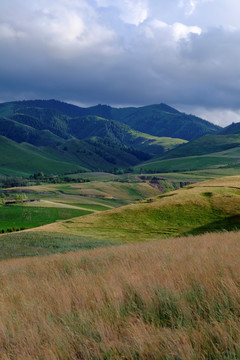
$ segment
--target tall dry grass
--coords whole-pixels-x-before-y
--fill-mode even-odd
[[[0,263],[0,359],[9,360],[41,360],[120,359],[215,360],[240,359],[240,233],[224,233],[130,245],[124,245],[116,248],[100,249],[50,257],[12,260]]]

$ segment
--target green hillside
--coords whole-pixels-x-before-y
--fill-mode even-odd
[[[28,176],[32,174],[37,172],[42,171],[47,174],[62,174],[66,172],[74,171],[75,169],[84,170],[84,168],[77,164],[73,162],[73,160],[63,156],[61,153],[51,148],[39,148],[25,143],[19,144],[13,141],[2,136],[0,136],[0,151],[1,155],[0,166],[0,175],[23,176]]]
[[[149,155],[125,146],[119,146],[109,141],[105,141],[100,138],[93,138],[81,141],[76,139],[68,140],[56,147],[47,146],[43,147],[38,147],[25,143],[17,143],[5,137],[0,136],[0,148],[1,154],[0,171],[0,175],[23,176],[28,176],[39,171],[43,171],[46,175],[57,174],[62,174],[76,171],[101,169],[106,170],[116,167],[126,167],[133,166],[144,160],[148,159]]]
[[[128,125],[132,128],[141,132],[148,133],[155,136],[179,138],[187,140],[191,140],[209,133],[217,133],[221,128],[213,124],[198,117],[179,112],[179,111],[165,104],[156,104],[154,105],[145,106],[137,108],[136,107],[122,108],[115,108],[105,105],[99,105],[87,108],[81,110],[82,114],[100,116],[102,117],[119,121]]]
[[[29,150],[36,152],[48,160],[42,167],[42,161],[37,158],[34,164],[25,157],[16,164],[15,159],[10,160],[15,151],[6,152],[7,162],[2,162],[2,173],[8,174],[19,173],[26,175],[40,170],[48,174],[69,172],[70,166],[74,172],[80,167],[88,170],[107,171],[117,168],[124,168],[135,167],[155,171],[155,165],[160,162],[156,169],[163,172],[174,171],[204,169],[204,164],[193,156],[197,156],[214,153],[238,146],[239,142],[238,135],[206,135],[188,143],[185,139],[191,139],[207,133],[216,133],[220,128],[208,122],[194,116],[184,114],[166,104],[152,105],[136,108],[114,108],[104,105],[99,105],[87,108],[83,108],[53,100],[37,100],[33,101],[23,101],[0,104],[0,135],[12,140],[20,144],[25,143],[22,149],[26,152],[26,144],[30,144],[36,147]],[[216,159],[214,154],[213,159],[208,158],[205,166],[226,165],[224,161]],[[187,163],[181,160],[175,166],[174,161],[170,162],[165,161],[166,159],[187,157],[192,157]],[[54,166],[50,165],[53,161],[58,162]],[[29,162],[25,167],[25,161]]]
[[[176,158],[163,160],[158,160],[158,159],[146,162],[136,166],[135,168],[137,172],[141,172],[145,173],[150,172],[158,173],[181,172],[188,172],[213,169],[236,168],[240,168],[240,154],[239,152],[238,156],[232,155],[232,150],[218,153],[213,153],[208,155],[194,156],[188,156],[180,158]],[[234,150],[240,152],[239,148],[234,148]]]
[[[0,135],[19,143],[27,143],[39,147],[46,147],[51,148],[50,152],[56,153],[57,160],[63,162],[68,161],[79,166],[87,167],[88,170],[110,170],[116,167],[121,168],[126,168],[134,166],[141,162],[149,159],[155,155],[159,155],[187,141],[165,137],[161,138],[132,130],[129,126],[114,120],[108,119],[93,115],[85,115],[90,110],[52,100],[48,101],[35,100],[37,101],[25,101],[6,103],[0,104]],[[28,173],[29,166],[25,169],[25,173]],[[9,170],[17,170],[10,167]],[[45,150],[40,148],[40,152]],[[53,167],[54,172],[57,167]]]
[[[12,116],[15,114],[23,114],[34,117],[48,118],[49,126],[49,131],[57,130],[57,135],[67,130],[64,124],[68,118],[81,117],[91,115],[101,117],[106,119],[115,120],[130,126],[133,129],[141,132],[150,134],[154,136],[178,138],[187,140],[191,140],[209,133],[215,133],[220,130],[220,127],[192,115],[185,114],[165,104],[150,105],[137,108],[133,107],[127,108],[115,108],[105,105],[99,105],[87,108],[83,108],[53,100],[45,101],[39,99],[34,101],[25,101],[0,104],[0,116]]]
[[[162,159],[191,156],[210,154],[216,152],[224,151],[233,148],[240,146],[240,135],[236,134],[230,134],[228,135],[206,135],[202,137],[180,146],[176,149],[174,149],[165,154],[161,157]]]
[[[57,232],[83,236],[92,239],[124,241],[133,241],[150,240],[184,235],[189,234],[198,234],[210,231],[229,230],[239,228],[240,212],[240,198],[239,193],[240,185],[240,176],[235,176],[201,183],[190,186],[131,205],[101,213],[90,215],[83,218],[76,218],[69,222],[61,222],[46,226],[39,230],[46,232]]]
[[[146,132],[152,135],[179,138],[187,140],[191,140],[207,134],[216,133],[220,128],[198,117],[181,113],[163,104],[155,105],[147,106],[135,109],[135,111],[120,120],[134,129],[139,131]],[[119,120],[116,116],[117,121]]]
[[[71,157],[74,161],[74,162],[91,170],[109,170],[117,167],[124,168],[135,165],[145,160],[150,158],[150,155],[140,151],[128,147],[124,145],[120,145],[106,139],[95,137],[93,137],[86,140],[82,140],[72,139],[67,141],[61,145],[59,149],[64,152],[65,155]]]
[[[36,129],[31,126],[24,124],[18,122],[14,120],[6,118],[0,118],[0,135],[4,136],[19,143],[26,142],[36,146],[48,146],[46,145],[55,146],[61,144],[64,140],[47,129],[41,130]]]
[[[223,135],[234,134],[240,134],[240,122],[238,123],[233,123],[230,125],[226,127],[219,132],[219,134]]]
[[[85,139],[91,137],[97,137],[109,140],[115,143],[119,144],[119,146],[124,145],[130,146],[143,151],[147,152],[151,154],[160,154],[167,150],[171,149],[181,144],[186,143],[186,140],[164,137],[158,137],[143,133],[133,130],[128,126],[124,124],[119,123],[118,121],[110,120],[93,115],[83,117],[70,119],[68,125],[70,134],[80,139]]]

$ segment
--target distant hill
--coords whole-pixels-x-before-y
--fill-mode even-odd
[[[207,135],[182,145],[161,155],[147,161],[136,166],[136,171],[161,173],[172,172],[182,172],[213,169],[226,169],[226,174],[232,169],[240,169],[240,134],[233,134],[223,135],[218,135]]]
[[[240,122],[236,123],[233,123],[230,125],[226,127],[219,132],[219,134],[223,135],[236,134],[240,134]]]
[[[186,143],[186,141],[179,139],[156,137],[133,130],[128,126],[117,121],[110,120],[93,115],[90,115],[77,118],[72,118],[68,123],[69,133],[73,136],[79,139],[86,139],[90,137],[94,136],[114,142],[116,144],[129,146],[148,153],[153,154],[160,154],[167,150],[169,150],[183,143]]]
[[[155,136],[162,137],[181,138],[179,139],[191,140],[207,134],[217,133],[221,128],[207,121],[195,116],[183,113],[165,104],[159,104],[140,107],[116,108],[106,105],[100,105],[84,108],[54,100],[34,100],[32,101],[25,101],[0,104],[0,116],[11,116],[17,113],[23,113],[36,117],[36,112],[42,112],[45,118],[50,116],[55,119],[49,125],[55,122],[54,127],[58,127],[58,131],[62,131],[62,121],[67,118],[80,117],[93,115],[111,120],[115,120],[130,126],[132,129]]]
[[[0,143],[4,144],[3,137],[12,140],[20,145],[19,149],[26,152],[26,146],[32,146],[31,150],[52,161],[51,154],[55,156],[54,161],[60,162],[62,166],[47,166],[43,165],[32,166],[30,161],[22,173],[29,174],[36,169],[48,173],[61,173],[69,171],[69,166],[78,167],[89,170],[110,170],[114,168],[126,168],[135,166],[156,156],[179,156],[186,151],[192,151],[192,144],[185,148],[188,139],[196,138],[206,133],[215,134],[220,128],[206,121],[191,115],[184,114],[165,104],[153,105],[136,108],[132,107],[126,108],[115,108],[105,105],[100,105],[84,108],[54,100],[34,100],[32,101],[21,101],[4,103],[0,104]],[[2,163],[0,170],[19,171],[13,161],[8,161],[7,167]],[[12,148],[18,149],[15,143],[11,143]],[[25,161],[21,162],[21,166],[23,171]],[[196,147],[203,146],[201,144],[196,143]],[[10,160],[10,155],[6,152],[6,156]],[[15,153],[11,150],[9,154]]]
[[[18,143],[0,135],[0,150],[1,154],[0,169],[0,176],[4,175],[19,176],[28,176],[36,172],[43,171],[46,175],[57,174],[62,174],[75,171],[104,170],[111,170],[114,168],[124,168],[131,167],[149,158],[148,154],[126,146],[120,146],[108,141],[95,137],[90,138],[86,140],[71,139],[64,142],[57,146],[44,146],[38,147],[28,143]]]
[[[190,142],[182,145],[177,148],[172,150],[161,156],[162,159],[169,159],[171,158],[182,157],[200,155],[211,154],[209,153],[219,152],[240,146],[240,135],[236,134],[222,135],[206,135]]]
[[[86,169],[75,163],[73,159],[49,147],[39,148],[29,144],[24,143],[20,144],[13,141],[2,136],[0,136],[0,151],[1,155],[0,162],[0,176],[27,176],[42,171],[46,174],[62,174],[66,172],[70,172],[76,170],[82,171]]]
[[[136,130],[149,133],[149,134],[157,136],[164,136],[188,140],[192,140],[204,135],[217,133],[221,128],[198,117],[179,112],[179,111],[164,104],[159,105],[153,105],[132,109],[127,109],[126,112],[116,109],[113,110],[114,117],[113,118],[126,124]]]
[[[47,129],[41,130],[17,121],[3,117],[0,120],[0,135],[4,136],[19,143],[25,142],[37,146],[55,146],[60,144],[65,140]]]

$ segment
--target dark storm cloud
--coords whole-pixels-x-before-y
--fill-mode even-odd
[[[8,3],[4,0],[0,17],[0,97],[2,101],[27,98],[54,98],[88,104],[103,103],[125,105],[137,105],[160,102],[178,104],[183,107],[213,109],[222,108],[239,110],[240,71],[240,30],[228,26],[201,28],[201,22],[190,25],[189,17],[191,13],[195,16],[196,6],[204,3],[207,7],[207,1],[169,1],[168,10],[175,6],[176,18],[169,24],[162,21],[161,14],[166,3],[160,0],[158,8],[155,2],[140,0],[116,1],[114,7],[109,0],[90,1],[56,0],[51,2],[35,0],[23,7],[17,0],[15,6],[19,8],[18,17],[10,17]],[[178,16],[182,10],[182,22]]]

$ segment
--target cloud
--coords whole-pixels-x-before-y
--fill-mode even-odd
[[[15,30],[10,24],[4,23],[0,23],[0,39],[10,40],[13,39],[22,38],[26,36],[27,35],[23,32]]]
[[[204,119],[206,119],[214,123],[215,124],[223,127],[231,124],[234,123],[240,122],[240,110],[235,110],[223,108],[224,107],[214,108],[196,107],[176,105],[179,109],[187,113],[193,113],[198,116]]]
[[[186,15],[189,16],[193,15],[193,14],[196,10],[198,5],[205,3],[211,2],[216,0],[179,0],[178,5],[180,8],[184,8],[185,12]]]
[[[148,15],[148,4],[146,0],[115,0],[114,3],[110,0],[96,0],[98,6],[107,7],[114,7],[119,10],[121,20],[122,20],[126,23],[136,25],[136,26],[143,22],[143,21],[147,19]]]
[[[111,1],[106,0],[34,0],[23,2],[2,0],[0,23],[0,50],[1,54],[0,71],[0,100],[8,100],[30,98],[54,98],[87,104],[104,103],[122,105],[139,105],[164,102],[194,109],[208,109],[205,113],[214,118],[212,110],[226,109],[226,117],[235,119],[239,109],[240,73],[240,33],[239,26],[228,26],[228,20],[222,26],[202,27],[203,16],[197,20],[196,16],[200,11],[200,0],[194,4],[199,6],[191,16],[186,16],[185,12],[190,2],[183,1],[180,9],[178,0],[160,0],[156,3],[152,0]],[[215,1],[209,2],[201,0],[201,10],[209,6],[215,9]],[[218,0],[222,3],[227,0]]]

